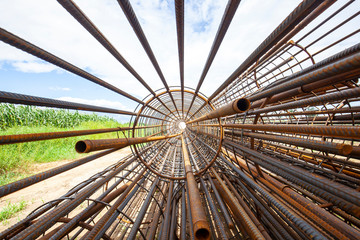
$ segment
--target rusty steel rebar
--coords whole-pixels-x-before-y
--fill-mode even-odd
[[[343,155],[346,156],[350,154],[352,152],[353,148],[351,145],[345,144],[336,143],[306,139],[299,138],[295,137],[290,137],[277,135],[265,134],[245,132],[241,133],[242,132],[233,132],[234,135],[240,136],[242,135],[259,139],[278,142],[284,143],[316,150]]]
[[[313,10],[323,1],[312,1],[304,1],[294,10],[257,48],[231,75],[209,98],[210,101],[212,99],[222,91],[238,77],[242,73],[256,61],[261,55],[265,53],[278,41],[284,36],[291,31],[292,31],[294,26],[302,20]]]
[[[130,138],[112,139],[90,140],[86,140],[78,141],[75,146],[75,150],[79,153],[86,153],[90,152],[95,151],[112,148],[123,148],[130,145],[150,142],[153,141],[157,141],[171,138],[181,135],[179,134],[173,134],[175,135],[156,136],[150,137]]]
[[[336,54],[308,68],[299,73],[296,73],[287,79],[288,81],[275,86],[248,97],[249,100],[253,102],[262,98],[270,97],[278,93],[286,91],[307,84],[316,82],[325,78],[332,77],[352,71],[356,71],[352,76],[359,76],[360,72],[359,70],[360,62],[360,43],[350,48]]]
[[[330,137],[341,138],[360,139],[360,127],[354,126],[333,126],[307,125],[307,126],[291,124],[231,124],[223,124],[222,126],[226,128],[245,129],[262,131],[267,132],[276,132],[289,133],[306,134],[324,136]],[[212,124],[204,124],[195,127],[202,127],[200,126],[209,127],[218,127],[218,125]]]
[[[251,219],[247,214],[244,209],[239,203],[236,199],[235,197],[221,179],[214,169],[211,169],[212,174],[215,176],[216,180],[214,182],[217,189],[223,198],[230,207],[234,214],[235,215],[242,220],[244,227],[249,235],[253,239],[265,239],[265,238],[257,227]]]
[[[233,115],[237,113],[241,113],[247,111],[250,107],[250,103],[248,99],[244,98],[240,98],[220,108],[216,109],[209,113],[193,120],[186,122],[186,124],[190,124],[198,122],[216,118],[228,116]]]
[[[46,51],[32,44],[9,32],[2,28],[0,28],[0,40],[15,47],[44,60],[53,64],[68,71],[80,76],[90,81],[109,89],[126,97],[138,103],[142,104],[144,103],[140,100],[106,82],[106,81],[100,79],[81,69]]]
[[[19,190],[27,187],[44,180],[64,172],[75,168],[76,167],[94,160],[98,158],[106,155],[118,150],[118,149],[114,148],[116,149],[112,149],[98,153],[94,154],[95,155],[88,156],[67,164],[42,172],[26,178],[7,184],[0,187],[0,197],[2,197],[12,193]]]
[[[199,91],[211,66],[214,59],[221,44],[230,25],[235,14],[240,3],[240,0],[229,0],[228,2],[218,29],[213,43],[207,59],[201,75],[196,88],[195,93],[188,108],[186,118],[188,115],[193,105],[196,95]]]
[[[184,117],[184,65],[184,0],[176,0],[175,3],[176,24],[177,34],[178,50],[180,79],[181,95],[181,100],[182,104],[181,105],[182,117]]]
[[[234,161],[239,164],[242,168],[247,169],[248,172],[251,171],[254,176],[256,176],[259,181],[265,181],[264,184],[270,183],[271,189],[275,189],[276,188],[280,190],[286,194],[298,203],[304,208],[308,209],[309,213],[313,213],[323,220],[332,225],[331,227],[327,226],[326,227],[330,231],[335,232],[341,237],[337,237],[341,239],[343,238],[342,234],[346,235],[350,238],[359,238],[359,233],[339,219],[330,214],[325,210],[318,205],[315,204],[299,194],[295,191],[286,185],[279,182],[268,174],[264,174],[263,177],[260,177],[256,170],[253,167],[249,170],[248,166],[243,162],[236,160]],[[341,231],[340,233],[336,230],[330,230],[332,226]]]
[[[306,107],[316,105],[320,103],[335,102],[341,100],[354,98],[358,98],[360,95],[360,87],[356,87],[356,88],[335,92],[325,94],[296,101],[277,105],[267,107],[259,109],[249,111],[249,114],[257,114],[278,111],[276,110],[281,110],[294,109],[302,107]]]
[[[151,88],[140,76],[122,56],[116,49],[100,31],[91,21],[81,10],[72,0],[57,0],[76,20],[91,34],[115,57],[138,81],[150,92],[155,96],[155,92]]]
[[[194,234],[196,239],[210,239],[210,229],[202,204],[198,187],[194,176],[192,170],[191,164],[190,162],[187,147],[183,135],[181,135],[182,150],[183,156],[184,165],[184,169],[186,173],[186,180],[188,185],[187,193],[189,197],[193,228],[194,230]]]
[[[53,139],[70,137],[79,136],[85,135],[96,134],[111,132],[117,132],[130,131],[134,129],[133,127],[118,127],[118,128],[96,129],[86,130],[70,131],[54,132],[38,133],[26,134],[8,135],[4,135],[0,136],[0,145],[6,144],[10,144],[26,142],[46,140]],[[157,128],[162,126],[160,125],[154,125],[152,126],[139,126],[135,127],[135,130],[142,129],[153,128]]]
[[[180,86],[169,86],[160,63],[165,60],[154,57],[159,49],[149,45],[155,31],[146,32],[148,16],[144,16],[143,6],[126,0],[117,0],[115,14],[123,12],[165,88],[152,90],[154,82],[142,78],[109,40],[115,43],[116,35],[108,39],[95,24],[86,14],[91,8],[82,9],[72,0],[58,0],[60,10],[66,10],[90,35],[121,65],[119,70],[128,72],[151,93],[142,97],[140,91],[134,96],[5,30],[0,27],[0,40],[23,51],[55,65],[134,101],[139,105],[133,110],[126,111],[9,92],[0,91],[0,102],[116,114],[111,116],[128,115],[130,119],[128,127],[24,134],[0,136],[0,147],[5,149],[7,144],[112,132],[122,132],[125,138],[80,141],[76,145],[76,151],[85,152],[109,149],[0,187],[0,196],[12,197],[11,193],[49,178],[87,163],[92,164],[106,155],[117,157],[121,148],[131,146],[132,153],[76,185],[58,198],[43,204],[31,212],[27,217],[0,233],[0,239],[210,239],[360,239],[360,213],[360,86],[360,45],[357,40],[360,34],[357,21],[360,15],[356,0],[347,0],[339,4],[334,0],[303,0],[244,61],[235,63],[239,67],[226,79],[217,79],[222,84],[208,97],[199,90],[205,87],[205,79],[240,4],[240,0],[228,0],[208,54],[199,78],[193,89],[186,86],[187,78],[184,59],[187,45],[185,26],[192,26],[186,14],[192,4],[182,0],[177,0],[172,4],[161,4],[159,9],[170,12],[177,41],[169,53],[176,52],[176,57],[169,55],[167,69],[178,58]],[[204,8],[200,2],[193,11]],[[185,122],[184,128],[178,126],[180,122]],[[91,48],[87,54],[95,56]]]
[[[180,116],[179,111],[169,87],[160,67],[152,50],[138,20],[129,0],[118,0],[118,2],[123,11],[127,18],[133,29],[144,49],[151,62],[164,86],[170,97],[173,105],[175,108],[178,114],[178,116]]]

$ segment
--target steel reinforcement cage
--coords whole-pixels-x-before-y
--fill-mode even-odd
[[[359,13],[359,1],[303,0],[284,20],[222,84],[211,96],[202,95],[200,89],[241,0],[229,0],[196,89],[187,88],[184,84],[184,0],[175,0],[175,9],[181,86],[169,87],[129,0],[117,0],[165,87],[156,91],[138,74],[76,4],[70,0],[57,1],[149,91],[149,95],[141,100],[99,78],[0,27],[0,39],[4,42],[139,103],[134,112],[1,91],[0,98],[1,103],[9,103],[130,115],[131,119],[129,127],[0,136],[1,145],[119,131],[126,133],[126,138],[79,141],[75,147],[78,152],[100,151],[64,165],[0,187],[0,196],[2,197],[76,167],[115,152],[130,145],[133,153],[75,186],[62,196],[40,206],[26,217],[0,234],[0,239],[211,239],[360,239],[360,90],[358,83],[360,72]]]

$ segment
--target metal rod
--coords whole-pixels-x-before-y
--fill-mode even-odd
[[[208,99],[210,101],[230,84],[241,74],[248,68],[253,64],[254,64],[257,59],[266,52],[278,41],[284,36],[292,30],[297,23],[301,22],[307,15],[311,13],[311,11],[319,5],[323,1],[312,1],[304,1],[300,3],[298,7],[294,9],[292,13],[273,31],[259,46],[228,78],[224,82]]]
[[[195,123],[201,121],[228,116],[233,115],[237,113],[241,113],[247,111],[250,107],[250,102],[245,98],[240,98],[220,108],[216,109],[211,112],[196,119],[187,122],[186,124],[190,124]]]
[[[159,76],[167,91],[178,114],[180,118],[180,115],[178,109],[172,94],[171,93],[169,87],[163,74],[152,50],[143,31],[134,11],[133,10],[131,4],[128,0],[118,0],[118,2],[123,11],[132,27],[137,36],[145,51]]]
[[[7,31],[0,27],[0,40],[17,48],[44,60],[75,74],[97,84],[126,97],[140,104],[144,104],[142,101],[119,89],[110,84],[105,81],[100,79],[81,69],[42,49],[30,43],[11,33]]]
[[[78,141],[75,146],[75,150],[79,153],[86,153],[94,151],[112,148],[123,148],[127,146],[136,144],[145,143],[153,141],[157,141],[171,138],[181,135],[179,134],[175,134],[173,135],[156,136],[150,137],[131,138],[113,139],[89,140]]]
[[[223,16],[213,43],[207,59],[201,75],[196,88],[195,93],[192,99],[189,107],[186,116],[189,114],[194,102],[195,98],[199,91],[203,83],[212,63],[222,42],[234,16],[239,5],[241,0],[229,0],[225,9]]]
[[[192,222],[194,230],[195,239],[210,239],[210,229],[204,210],[202,206],[200,195],[195,178],[193,174],[191,165],[187,148],[183,135],[181,135],[182,149],[184,164],[186,175],[186,179],[188,186],[188,193],[190,202],[190,206],[192,218]]]

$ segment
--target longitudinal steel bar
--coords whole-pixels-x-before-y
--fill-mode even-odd
[[[350,154],[351,153],[353,149],[351,145],[346,144],[342,144],[330,142],[313,140],[309,139],[305,139],[293,137],[288,137],[276,135],[266,134],[254,133],[244,132],[243,134],[244,136],[253,137],[259,139],[267,140],[272,141],[290,144],[293,145],[321,151],[338,154],[346,156]],[[243,133],[239,132],[238,134],[239,136]]]
[[[226,105],[212,111],[196,119],[187,122],[187,124],[190,124],[195,123],[201,121],[217,118],[233,115],[237,113],[241,113],[247,111],[250,107],[250,102],[245,98],[240,98]]]
[[[226,128],[231,128],[246,129],[262,131],[275,132],[298,133],[315,135],[326,136],[330,137],[343,138],[360,139],[360,126],[331,126],[309,125],[304,126],[292,124],[234,124],[223,124],[222,126]],[[218,125],[212,125],[202,125],[205,126],[211,126],[218,127]]]
[[[184,113],[184,0],[175,0],[175,4],[176,22],[177,33],[178,49],[179,60],[180,80],[181,87],[182,103],[182,116]]]
[[[108,139],[92,140],[88,140],[78,141],[75,146],[76,151],[80,153],[86,153],[90,152],[95,151],[112,148],[123,148],[130,145],[142,143],[147,143],[147,142],[163,140],[175,137],[181,135],[179,134],[173,134],[175,135],[155,136],[151,137],[129,138]]]
[[[68,109],[87,111],[91,111],[117,114],[137,116],[137,113],[127,111],[108,108],[90,105],[71,102],[53,99],[27,95],[15,93],[0,91],[0,102],[12,103],[17,104],[22,104],[38,106],[55,107],[57,108]],[[164,121],[168,121],[168,120],[151,116],[143,115],[139,116],[147,117]]]
[[[220,155],[221,160],[225,163],[241,177],[248,185],[254,189],[255,189],[265,197],[276,209],[290,219],[297,226],[301,229],[308,235],[313,237],[314,238],[325,239],[323,235],[315,228],[313,227],[296,214],[289,209],[280,202],[273,197],[268,192],[258,185],[249,177],[237,168],[230,162],[226,159]],[[209,147],[210,151],[216,151],[214,150]]]
[[[218,190],[225,201],[230,207],[234,215],[237,215],[237,218],[240,218],[244,227],[249,235],[252,239],[265,239],[265,238],[251,219],[247,214],[244,209],[239,203],[238,201],[233,194],[221,179],[217,172],[212,168],[211,167],[211,171],[214,176],[215,176],[216,180],[214,182],[217,189]]]
[[[256,62],[256,60],[266,52],[272,47],[283,37],[287,34],[313,10],[320,4],[324,1],[307,0],[300,3],[298,7],[294,9],[292,13],[267,37],[258,47],[228,78],[208,99],[210,101],[222,91],[230,84],[241,74],[249,67]]]
[[[359,193],[352,189],[341,184],[333,182],[325,178],[315,174],[311,174],[307,172],[301,168],[292,166],[281,162],[277,159],[260,153],[246,147],[240,145],[228,140],[224,140],[224,144],[227,144],[253,156],[254,156],[253,161],[256,157],[259,161],[256,160],[259,165],[264,166],[274,172],[301,185],[306,188],[315,193],[323,192],[322,196],[327,200],[333,203],[343,209],[350,212],[356,216],[360,214],[360,201]],[[272,166],[276,167],[279,171],[275,170]],[[288,173],[283,173],[282,171],[286,172]],[[338,199],[343,199],[342,201]]]
[[[129,161],[116,168],[105,177],[96,182],[92,185],[89,186],[82,191],[73,199],[63,204],[56,208],[48,214],[41,218],[23,231],[16,235],[16,239],[24,239],[35,238],[42,234],[42,232],[50,227],[61,217],[65,216],[67,213],[75,208],[89,196],[97,190],[97,188],[101,186],[112,178],[131,163],[131,161]]]
[[[38,106],[54,107],[58,108],[78,110],[86,111],[90,111],[110,113],[120,114],[127,115],[136,115],[136,113],[127,111],[113,109],[90,105],[71,102],[47,98],[40,97],[21,94],[2,91],[0,91],[0,102],[12,103],[17,104],[22,104]]]
[[[152,196],[156,188],[159,183],[159,176],[157,176],[153,182],[145,200],[140,210],[134,223],[128,236],[127,235],[127,239],[132,240],[136,238],[136,235],[138,231],[138,229],[142,223],[144,217],[146,213],[146,211],[149,206],[151,200],[153,196]]]
[[[154,97],[156,94],[146,82],[132,67],[122,56],[110,42],[106,38],[100,31],[72,0],[58,0],[59,3],[79,22],[89,33],[93,35],[95,39],[96,39],[126,68]],[[168,107],[161,101],[160,101],[165,108]],[[153,109],[157,111],[157,109]]]
[[[194,229],[194,234],[196,239],[210,239],[210,229],[201,201],[199,189],[198,189],[195,178],[192,171],[192,167],[190,162],[189,155],[183,134],[181,135],[182,149],[182,154],[184,162],[184,167],[186,174],[187,187],[187,191],[189,198],[191,212],[193,229]]]
[[[35,133],[28,134],[6,135],[1,135],[0,138],[0,145],[26,142],[46,140],[53,139],[70,137],[79,136],[85,135],[96,134],[111,132],[126,131],[130,131],[134,129],[133,127],[116,127],[118,128],[95,129],[88,130],[68,131],[55,132]],[[135,130],[142,129],[153,128],[157,128],[163,126],[161,125],[154,125],[152,126],[139,126],[135,127]]]
[[[351,77],[355,77],[360,75],[360,69],[359,71],[360,61],[360,44],[357,44],[328,58],[301,71],[290,76],[280,83],[269,88],[254,94],[248,97],[251,102],[258,100],[262,98],[270,97],[276,94],[307,84],[311,83],[338,75],[345,74],[354,71]]]
[[[7,31],[0,27],[0,40],[17,48],[44,60],[75,74],[93,82],[128,98],[132,100],[141,104],[145,104],[142,101],[108,83],[105,81],[83,70],[48,52],[30,43],[11,33]]]
[[[83,26],[91,35],[92,35],[123,65],[141,84],[150,92],[155,96],[155,93],[150,87],[140,76],[122,56],[110,42],[106,38],[100,31],[91,21],[72,0],[56,0]]]
[[[316,115],[327,114],[346,113],[356,113],[360,112],[360,107],[354,107],[350,108],[334,109],[323,110],[311,111],[300,111],[296,112],[278,113],[274,113],[264,114],[263,117],[285,116],[306,115]],[[341,115],[337,116],[337,115],[333,118],[341,117]]]
[[[144,177],[144,174],[146,171],[145,167],[136,177],[131,183],[129,186],[121,195],[112,206],[106,213],[94,226],[94,227],[85,238],[87,240],[94,239],[105,226],[106,224],[123,201],[128,194],[133,188],[137,183],[138,181]]]
[[[85,135],[96,134],[111,132],[127,130],[131,130],[132,128],[109,128],[105,129],[84,130],[74,131],[53,132],[41,133],[26,134],[12,135],[6,135],[0,136],[0,145],[18,143],[36,141],[46,140],[53,139],[70,137],[79,136]]]
[[[341,233],[336,234],[343,234],[350,238],[359,238],[360,234],[348,225],[339,219],[332,215],[324,209],[310,201],[292,189],[287,187],[287,185],[281,183],[267,174],[263,173],[263,177],[261,178],[254,167],[249,167],[242,161],[241,163],[238,159],[234,161],[244,169],[247,169],[247,173],[251,171],[252,175],[256,177],[261,182],[265,181],[267,185],[268,183],[273,185],[272,189],[276,188],[280,190],[298,203],[304,208],[313,213],[326,222],[331,225],[340,230]],[[338,230],[329,230],[332,232],[336,232]],[[345,237],[343,236],[339,237],[337,237],[341,239]],[[325,227],[329,229],[333,227]]]
[[[271,112],[279,110],[293,109],[315,105],[323,103],[332,102],[334,102],[345,99],[358,98],[360,95],[360,87],[355,87],[357,88],[348,89],[336,92],[324,94],[325,95],[316,96],[296,101],[267,107],[259,109],[254,110],[250,110],[248,113],[252,115],[257,114]]]
[[[225,10],[220,24],[216,35],[212,46],[210,51],[208,57],[201,75],[196,88],[195,93],[188,108],[186,118],[188,115],[193,105],[195,98],[199,91],[207,74],[214,59],[220,46],[229,27],[234,16],[239,5],[241,0],[229,0]]]
[[[180,117],[180,115],[176,104],[172,94],[171,93],[169,87],[163,74],[158,63],[152,50],[143,31],[134,11],[133,10],[131,5],[129,1],[127,0],[118,0],[118,2],[121,7],[138,38],[142,45],[145,51],[153,65],[168,93],[177,112],[179,117]]]
[[[106,155],[118,150],[119,149],[112,149],[105,151],[88,156],[58,167],[48,170],[14,182],[4,185],[0,187],[0,197],[2,197],[17,191],[49,178],[64,172],[72,169],[76,167],[94,160],[98,158]]]
[[[58,0],[61,5],[151,92],[136,109],[136,113],[73,103],[44,99],[22,95],[9,97],[12,93],[0,92],[6,102],[81,110],[86,107],[91,111],[131,115],[129,127],[121,128],[0,136],[0,144],[109,132],[123,131],[128,139],[101,139],[93,150],[105,147],[110,149],[0,188],[6,194],[80,165],[102,155],[132,144],[133,153],[76,186],[67,193],[35,210],[26,218],[0,234],[0,239],[78,239],[135,239],[191,239],[210,238],[237,239],[359,239],[360,194],[360,136],[360,86],[360,44],[353,45],[360,33],[356,24],[360,13],[353,0],[347,0],[339,4],[334,0],[304,0],[258,47],[209,98],[199,92],[237,8],[241,0],[229,0],[196,89],[186,88],[184,80],[184,14],[186,1],[177,0],[169,7],[176,19],[177,43],[181,86],[168,86],[129,0],[118,1],[166,88],[154,91],[131,67],[114,47],[72,0]],[[42,54],[43,50],[19,42],[20,48],[37,56]],[[63,62],[57,62],[58,65],[81,76],[87,73]],[[237,99],[244,99],[244,110],[240,110]],[[39,56],[51,62],[53,54]],[[187,123],[184,129],[178,124],[182,121]],[[206,226],[199,231],[199,222]],[[176,137],[181,132],[182,138]]]

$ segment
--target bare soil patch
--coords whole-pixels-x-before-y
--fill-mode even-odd
[[[128,147],[92,161],[68,171],[18,191],[1,198],[0,199],[0,210],[9,202],[13,203],[17,203],[24,200],[28,203],[26,209],[20,212],[15,216],[1,223],[0,224],[0,232],[24,218],[35,209],[44,203],[60,197],[73,187],[83,181],[112,164],[113,164],[131,153],[131,149]],[[47,163],[35,164],[31,166],[31,170],[34,174],[71,162],[68,160]]]

